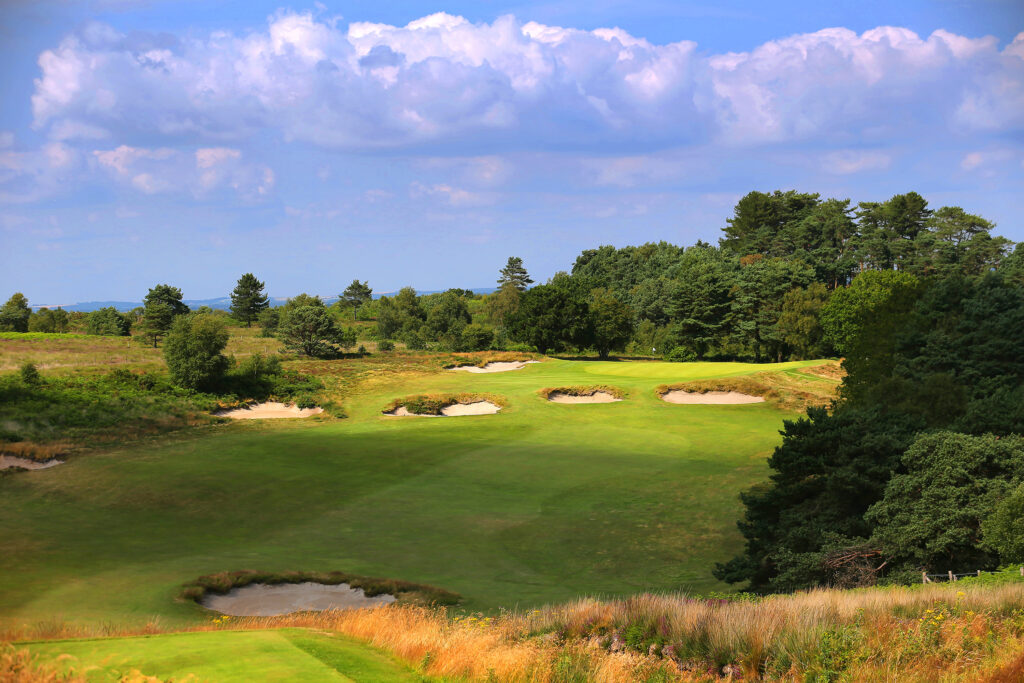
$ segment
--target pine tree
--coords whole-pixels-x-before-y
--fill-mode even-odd
[[[372,299],[372,290],[368,285],[367,281],[362,282],[354,280],[339,297],[353,307],[353,320],[355,320],[358,308]]]
[[[509,257],[506,266],[501,269],[499,278],[497,284],[501,287],[509,285],[521,292],[526,290],[528,285],[534,282],[523,265],[523,260],[518,257]]]
[[[269,307],[268,298],[264,292],[264,283],[260,281],[251,273],[247,273],[240,277],[231,295],[231,313],[238,320],[246,323],[246,327],[251,327],[252,322],[257,319],[261,311]]]

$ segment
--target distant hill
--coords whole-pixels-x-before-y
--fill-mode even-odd
[[[128,311],[134,308],[142,306],[142,301],[91,301],[68,304],[52,304],[32,305],[32,308],[37,310],[44,307],[52,309],[60,307],[67,311],[91,312],[106,307],[113,307],[120,311]],[[192,300],[183,300],[192,310],[204,306],[219,310],[230,310],[230,297],[220,297],[220,298]],[[471,288],[476,294],[489,294],[498,290],[494,287],[485,287],[481,288]],[[270,297],[270,301],[273,306],[283,305],[289,297]],[[373,295],[375,299],[396,294],[398,290],[386,292],[377,292]],[[418,295],[435,294],[447,290],[417,290]],[[329,305],[338,300],[338,296],[320,296]]]

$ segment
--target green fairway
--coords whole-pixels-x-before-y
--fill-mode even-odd
[[[423,679],[392,657],[353,639],[297,629],[267,631],[230,631],[187,633],[119,638],[53,641],[22,644],[42,662],[87,675],[89,681],[117,681],[133,670],[165,680],[217,681],[221,683],[259,681],[281,681],[395,683],[419,681]]]
[[[238,569],[326,571],[334,569],[432,584],[463,594],[466,608],[486,610],[564,600],[586,594],[623,595],[646,591],[726,589],[709,574],[714,562],[729,559],[740,548],[738,492],[766,477],[765,459],[778,442],[783,419],[793,416],[768,403],[732,406],[675,406],[659,400],[653,390],[660,383],[794,368],[814,363],[750,364],[586,362],[550,360],[517,371],[495,374],[444,373],[381,377],[346,402],[348,420],[249,422],[75,458],[63,466],[0,478],[0,621],[20,625],[48,619],[137,622],[158,614],[164,623],[187,623],[205,615],[201,608],[175,599],[182,583],[202,574]],[[509,405],[498,415],[434,419],[382,417],[379,411],[393,398],[414,393],[484,391],[505,396]],[[553,405],[535,394],[541,387],[608,383],[626,391],[624,402],[587,405]]]

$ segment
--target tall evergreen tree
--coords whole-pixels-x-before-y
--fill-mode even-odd
[[[372,300],[372,290],[368,285],[367,281],[360,282],[356,278],[344,291],[339,297],[353,307],[353,320],[356,319],[358,308]]]
[[[245,322],[247,327],[251,327],[252,322],[258,319],[260,312],[269,307],[268,297],[264,292],[264,282],[259,281],[252,273],[247,273],[240,277],[231,295],[231,314],[240,321]]]
[[[518,257],[509,257],[506,266],[501,269],[499,278],[497,284],[501,287],[507,285],[511,285],[521,292],[526,290],[528,285],[534,282],[530,277],[523,264],[523,260]]]

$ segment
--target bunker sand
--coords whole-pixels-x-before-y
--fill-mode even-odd
[[[712,391],[703,393],[697,392],[688,392],[680,390],[674,390],[666,393],[661,397],[664,401],[675,404],[700,404],[729,405],[759,403],[766,401],[763,397],[749,395],[734,391]]]
[[[457,403],[443,407],[441,410],[441,415],[423,414],[412,413],[403,405],[383,414],[387,416],[408,417],[441,417],[464,416],[495,414],[501,410],[501,407],[488,401],[478,401],[464,404]]]
[[[347,584],[328,585],[310,582],[293,584],[255,584],[233,589],[225,594],[207,594],[202,604],[209,609],[232,616],[275,616],[298,611],[320,611],[332,609],[353,609],[383,606],[397,601],[394,596],[386,594],[369,597],[360,588],[352,588]]]
[[[64,463],[64,460],[53,459],[45,461],[38,461],[14,456],[4,455],[0,455],[0,470],[15,468],[22,468],[28,470],[37,470],[50,468]]]
[[[531,360],[529,361],[507,361],[491,362],[482,367],[474,366],[457,366],[450,369],[453,371],[460,371],[474,373],[490,373],[503,372],[523,369],[528,364],[539,363],[540,361]]]
[[[307,408],[299,408],[295,405],[276,402],[266,402],[247,407],[215,412],[214,416],[236,419],[269,419],[292,418],[306,418],[323,412],[323,408],[319,407]]]

